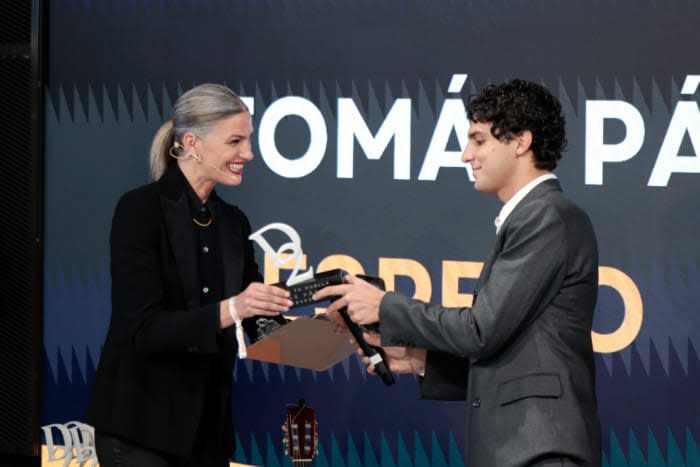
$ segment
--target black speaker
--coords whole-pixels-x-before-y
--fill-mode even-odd
[[[42,348],[43,334],[43,231],[43,94],[44,82],[41,55],[42,50],[44,0],[3,1],[0,10],[0,128],[0,199],[2,203],[2,221],[0,225],[0,247],[2,251],[2,263],[0,269],[0,465],[37,465],[40,448]]]

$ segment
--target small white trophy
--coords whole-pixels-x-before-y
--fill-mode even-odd
[[[335,326],[323,312],[312,317],[306,316],[299,316],[269,333],[247,348],[247,356],[251,359],[320,371],[325,370],[354,353],[355,346],[349,343],[346,335],[335,334]],[[248,238],[257,243],[279,268],[293,264],[291,275],[287,281],[274,284],[289,290],[295,307],[313,303],[311,296],[315,290],[330,285],[342,283],[344,272],[338,269],[315,274],[312,267],[303,273],[299,273],[303,259],[303,253],[300,236],[295,229],[285,223],[271,223],[251,234]],[[275,250],[263,236],[267,232],[275,230],[283,233],[290,239]]]
[[[287,224],[276,222],[278,223],[271,223],[251,234],[248,238],[257,243],[279,268],[283,268],[287,264],[294,260],[294,266],[291,274],[286,283],[289,287],[305,280],[313,279],[314,274],[312,266],[305,273],[297,274],[300,268],[303,260],[303,251],[301,245],[301,238],[295,229]],[[277,230],[286,234],[290,241],[281,245],[276,251],[262,235],[270,230]]]

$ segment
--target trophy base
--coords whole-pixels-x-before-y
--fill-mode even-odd
[[[324,371],[354,353],[357,348],[356,344],[349,344],[350,336],[346,334],[335,334],[335,324],[329,320],[325,314],[320,314],[313,317],[302,316],[284,325],[247,347],[248,358],[265,362],[281,364],[318,371]]]

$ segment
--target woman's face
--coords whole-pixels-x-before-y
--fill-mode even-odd
[[[253,159],[251,144],[251,138],[253,131],[251,115],[247,112],[242,112],[218,121],[210,132],[203,137],[196,137],[190,133],[191,137],[188,146],[198,170],[200,176],[209,179],[215,183],[219,183],[231,186],[239,185],[242,181],[245,163]]]

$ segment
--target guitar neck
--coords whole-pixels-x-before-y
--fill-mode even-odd
[[[285,454],[291,458],[291,465],[295,467],[311,467],[313,464],[313,458],[317,452],[315,411],[304,403],[302,398],[297,406],[289,406],[287,410],[287,414],[285,422],[282,427],[284,434],[283,443],[285,447]]]

